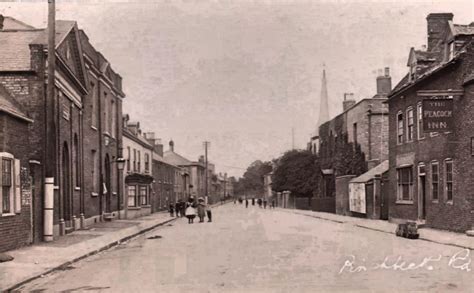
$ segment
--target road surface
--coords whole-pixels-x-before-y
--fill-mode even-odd
[[[473,264],[468,262],[474,259],[474,252],[420,240],[410,240],[396,237],[390,234],[295,214],[288,211],[263,209],[250,205],[247,210],[244,205],[231,203],[214,209],[214,222],[188,224],[186,219],[179,219],[170,226],[160,227],[128,242],[74,264],[66,270],[55,272],[22,287],[26,291],[56,291],[74,292],[78,291],[119,292],[281,292],[392,291],[474,292],[474,275]]]

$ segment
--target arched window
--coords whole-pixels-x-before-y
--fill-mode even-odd
[[[77,134],[74,134],[74,160],[75,180],[75,185],[76,187],[80,187],[81,180],[80,179],[80,155],[79,145],[78,138]]]

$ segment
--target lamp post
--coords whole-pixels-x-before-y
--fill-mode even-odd
[[[120,157],[115,160],[118,172],[119,183],[118,186],[118,213],[119,219],[121,218],[120,213],[120,209],[122,201],[122,190],[123,180],[122,175],[123,177],[123,171],[125,164],[126,160],[122,157]],[[126,209],[128,205],[124,202],[125,212],[125,217],[126,219],[127,209]]]

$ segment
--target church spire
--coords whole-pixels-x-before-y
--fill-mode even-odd
[[[328,95],[327,90],[327,85],[325,67],[323,70],[322,82],[321,85],[321,89],[319,115],[317,129],[324,123],[328,121],[329,119]]]

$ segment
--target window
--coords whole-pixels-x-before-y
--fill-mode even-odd
[[[130,165],[131,151],[130,147],[127,147],[127,171],[130,171]]]
[[[21,212],[20,171],[20,161],[14,158],[11,154],[7,153],[0,153],[0,172],[1,170],[0,179],[1,190],[0,203],[0,214],[12,214]]]
[[[92,99],[91,104],[91,126],[95,128],[97,127],[97,102],[96,87],[95,83],[91,82],[90,85],[90,89],[92,93],[91,98]]]
[[[139,151],[137,151],[138,160],[137,165],[137,172],[139,172],[140,174],[141,170],[141,152]]]
[[[70,119],[70,104],[67,102],[66,102],[62,104],[62,116],[65,120],[69,121]]]
[[[92,170],[92,182],[93,192],[97,192],[98,180],[98,178],[97,174],[99,174],[98,169],[98,158],[96,149],[91,151],[93,167]]]
[[[446,183],[446,200],[449,201],[453,201],[453,161],[449,159],[445,161]]]
[[[149,168],[149,154],[145,154],[145,172],[149,172],[150,171]]]
[[[147,186],[140,186],[140,195],[141,205],[148,205],[148,190]]]
[[[128,205],[129,207],[133,207],[137,206],[136,190],[136,186],[134,185],[130,186],[129,185],[127,189],[128,191]]]
[[[12,213],[12,160],[7,158],[3,158],[2,161],[2,213]]]
[[[111,117],[110,130],[109,132],[113,138],[115,138],[116,124],[116,107],[115,102],[112,97],[111,102]]]
[[[436,201],[439,200],[439,166],[438,162],[432,162],[431,165],[431,182],[432,200]]]
[[[397,143],[399,144],[403,143],[403,136],[404,132],[403,121],[403,115],[400,111],[397,115]]]
[[[133,172],[136,172],[137,170],[136,166],[137,152],[135,148],[133,151]]]
[[[398,183],[397,196],[397,200],[400,201],[412,201],[413,199],[413,180],[412,167],[404,167],[406,168],[401,168],[397,170],[397,179]]]
[[[358,142],[357,139],[357,123],[354,123],[353,126],[353,137],[354,145],[356,146]]]
[[[407,118],[406,116],[407,122],[407,141],[412,141],[414,136],[414,112],[412,108],[411,107],[407,109]]]
[[[417,105],[417,113],[418,117],[417,124],[417,135],[418,139],[420,139],[424,137],[423,126],[423,117],[422,108],[422,104],[420,101]]]
[[[108,105],[107,94],[108,93],[104,92],[104,128],[105,132],[108,132],[109,128],[109,112]]]

